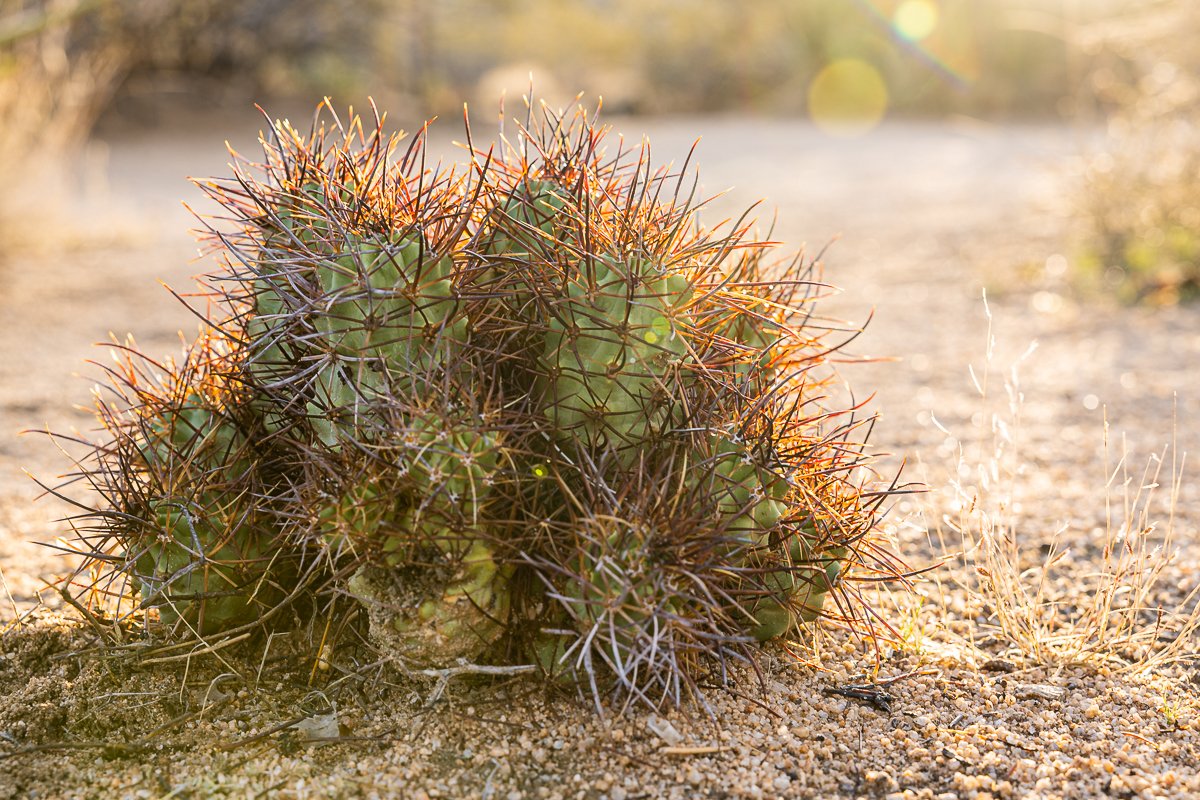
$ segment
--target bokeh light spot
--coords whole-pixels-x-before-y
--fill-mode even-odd
[[[876,68],[859,59],[847,58],[836,60],[825,66],[815,77],[810,85],[808,95],[808,109],[813,122],[827,132],[838,136],[851,136],[864,134],[878,125],[887,109],[888,92],[882,77]]]
[[[912,41],[919,41],[929,36],[937,26],[939,13],[937,5],[931,0],[905,0],[896,9],[893,15],[893,24],[897,32],[903,37]]]

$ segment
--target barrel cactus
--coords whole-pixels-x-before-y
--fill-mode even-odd
[[[233,179],[203,184],[236,223],[215,235],[223,266],[208,278],[212,328],[189,362],[149,394],[131,373],[122,380],[136,392],[100,414],[116,441],[99,445],[91,474],[105,476],[106,501],[96,509],[105,551],[161,619],[210,635],[247,625],[300,598],[315,608],[331,596],[356,598],[377,646],[406,665],[450,665],[460,660],[538,665],[556,680],[575,683],[599,697],[610,691],[656,705],[695,693],[705,662],[753,657],[757,642],[790,635],[822,615],[853,624],[852,604],[831,608],[830,596],[851,597],[855,569],[890,570],[872,538],[884,492],[866,482],[856,409],[829,407],[828,326],[811,324],[816,265],[798,260],[768,266],[770,248],[741,227],[719,233],[702,228],[677,173],[649,168],[646,151],[604,151],[605,134],[580,111],[522,131],[522,147],[472,153],[469,171],[424,168],[418,146],[393,159],[397,139],[353,122],[316,122],[308,135],[276,122],[260,165],[238,161]]]

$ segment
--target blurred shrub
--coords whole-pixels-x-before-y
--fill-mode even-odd
[[[150,83],[163,74],[210,81],[247,95],[305,92],[315,88],[323,92],[347,90],[361,86],[374,66],[375,53],[374,28],[377,16],[390,4],[385,0],[344,0],[335,4],[316,0],[156,0],[142,0],[143,4],[173,8],[169,19],[156,26],[156,33],[131,52],[130,78]]]
[[[1104,106],[1108,121],[1104,147],[1091,158],[1086,170],[1080,209],[1086,226],[1086,242],[1082,257],[1083,279],[1115,293],[1123,300],[1168,303],[1200,298],[1200,50],[1194,45],[1200,36],[1200,5],[1156,0],[1115,12],[1087,30],[1081,46],[1095,63],[1091,76],[1096,96]]]
[[[108,35],[112,9],[103,3],[74,0],[0,0],[0,121],[0,150],[10,171],[39,151],[58,152],[85,136],[95,118],[104,107],[127,67],[127,48],[121,37]]]
[[[127,71],[129,46],[125,38],[111,32],[118,28],[115,5],[93,0],[0,0],[0,174],[4,179],[0,187],[0,240],[4,245],[0,257],[16,242],[32,242],[53,237],[39,236],[39,228],[46,224],[47,211],[60,206],[67,171],[65,154],[83,141]],[[30,217],[35,214],[43,225],[30,228]]]
[[[36,194],[43,203],[62,191],[67,155],[87,137],[95,121],[126,85],[164,75],[185,75],[194,88],[200,78],[212,78],[224,87],[239,87],[248,98],[261,91],[284,91],[305,85],[305,77],[319,73],[324,86],[339,89],[361,82],[361,74],[347,79],[344,73],[357,69],[365,73],[372,48],[360,45],[368,36],[377,0],[351,0],[335,4],[305,0],[0,0],[0,151],[5,181],[0,191],[0,226],[7,218],[11,235],[14,214],[29,207],[29,197]],[[322,58],[335,40],[342,48],[334,69]]]
[[[85,135],[96,117],[128,81],[180,74],[194,81],[209,79],[243,90],[248,97],[264,91],[308,90],[313,82],[339,89],[362,83],[374,57],[373,20],[387,0],[352,0],[335,4],[307,0],[0,0],[0,140],[7,154],[40,147],[55,151]],[[336,67],[331,69],[329,53],[337,53]],[[337,73],[353,74],[353,79],[343,77],[338,87]]]

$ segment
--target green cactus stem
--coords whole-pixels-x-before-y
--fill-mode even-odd
[[[144,605],[157,608],[162,622],[170,627],[182,623],[202,636],[257,621],[280,597],[276,587],[267,581],[271,565],[270,531],[259,520],[242,518],[246,513],[240,498],[217,492],[206,492],[189,501],[182,498],[164,498],[151,502],[154,529],[132,564]]]
[[[494,213],[491,235],[486,243],[486,251],[493,256],[526,259],[539,252],[552,252],[560,245],[555,234],[563,228],[565,222],[560,215],[567,209],[566,192],[551,180],[527,179],[517,184]]]
[[[577,437],[593,445],[607,440],[618,449],[635,448],[664,429],[682,422],[682,410],[675,401],[673,386],[684,378],[677,371],[688,355],[688,345],[679,328],[681,312],[692,296],[686,277],[633,257],[624,262],[608,256],[585,261],[553,310],[545,336],[543,388],[547,415],[554,427],[569,439]]]

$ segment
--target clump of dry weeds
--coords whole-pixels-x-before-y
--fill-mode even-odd
[[[1175,524],[1175,514],[1186,458],[1171,445],[1150,456],[1141,468],[1136,465],[1124,438],[1114,446],[1106,419],[1103,431],[1104,525],[1097,542],[1063,522],[1052,531],[1040,530],[1023,509],[1030,465],[1022,438],[1022,415],[1026,398],[1020,382],[1020,367],[1037,349],[1033,344],[1000,376],[1001,393],[995,393],[995,341],[991,330],[992,315],[983,298],[989,325],[984,368],[970,373],[987,426],[975,440],[960,443],[956,467],[947,487],[954,498],[935,526],[969,571],[962,587],[986,610],[986,624],[971,631],[974,641],[997,640],[1034,663],[1049,665],[1102,664],[1132,671],[1155,669],[1188,656],[1193,635],[1200,626],[1200,587],[1172,589],[1180,556]]]

